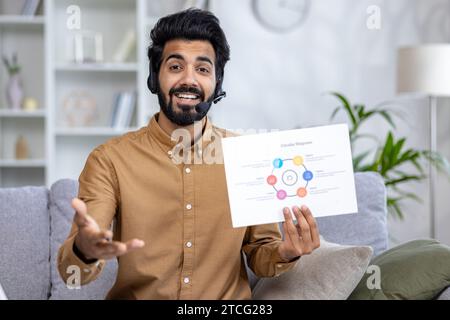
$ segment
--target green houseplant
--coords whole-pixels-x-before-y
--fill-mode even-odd
[[[423,166],[429,163],[434,166],[440,171],[445,173],[450,177],[450,166],[447,159],[438,153],[427,150],[420,150],[406,147],[406,137],[396,138],[393,131],[396,127],[395,119],[396,115],[393,110],[381,107],[368,108],[363,104],[351,104],[349,100],[343,95],[333,91],[331,95],[337,98],[340,103],[334,110],[330,118],[330,121],[334,119],[337,113],[344,112],[348,118],[349,126],[349,132],[352,150],[355,150],[354,144],[361,139],[371,139],[372,143],[371,147],[366,151],[353,155],[353,161],[354,171],[374,171],[379,173],[384,179],[387,190],[387,202],[388,210],[391,216],[403,219],[402,203],[409,199],[417,201],[421,201],[420,197],[413,193],[404,191],[402,187],[408,182],[425,180],[427,177]],[[379,141],[375,136],[361,133],[361,126],[375,117],[380,117],[390,126],[383,141]]]
[[[17,53],[12,54],[11,62],[6,56],[3,56],[3,62],[6,69],[9,75],[9,80],[7,84],[6,90],[6,94],[7,100],[9,107],[15,110],[20,110],[22,105],[23,97],[24,96],[22,82],[20,76],[21,67],[18,62]]]

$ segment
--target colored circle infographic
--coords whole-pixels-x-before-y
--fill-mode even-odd
[[[271,173],[266,180],[269,185],[272,186],[276,193],[276,197],[280,200],[283,200],[288,197],[298,197],[302,198],[306,197],[308,193],[307,188],[309,183],[314,177],[312,171],[308,170],[304,164],[304,160],[302,156],[296,156],[291,159],[285,159],[277,158],[272,161],[273,168]]]

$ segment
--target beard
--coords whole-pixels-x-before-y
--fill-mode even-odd
[[[161,110],[168,119],[172,122],[179,126],[188,126],[193,124],[197,121],[201,121],[207,114],[207,112],[198,112],[196,108],[197,105],[193,106],[191,105],[179,104],[177,109],[180,110],[175,110],[173,99],[174,94],[179,93],[190,93],[197,94],[200,98],[200,103],[204,101],[205,94],[199,89],[195,87],[183,86],[176,88],[172,88],[169,92],[169,101],[167,101],[163,93],[158,89],[158,99]],[[211,105],[214,95],[213,95],[206,101]]]

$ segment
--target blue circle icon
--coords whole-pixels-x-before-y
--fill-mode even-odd
[[[313,179],[313,173],[310,171],[305,171],[303,174],[303,178],[305,181],[309,181]]]
[[[279,158],[278,158],[274,160],[273,163],[274,168],[281,168],[283,165],[283,160]]]

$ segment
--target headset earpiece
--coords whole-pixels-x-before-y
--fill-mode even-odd
[[[157,94],[158,92],[158,76],[153,66],[153,62],[151,58],[149,61],[149,75],[147,81],[147,85],[152,94]]]
[[[222,90],[224,89],[222,88],[223,80],[223,75],[221,75],[218,80],[216,86],[213,102],[216,104],[217,103],[226,96],[226,92]]]

